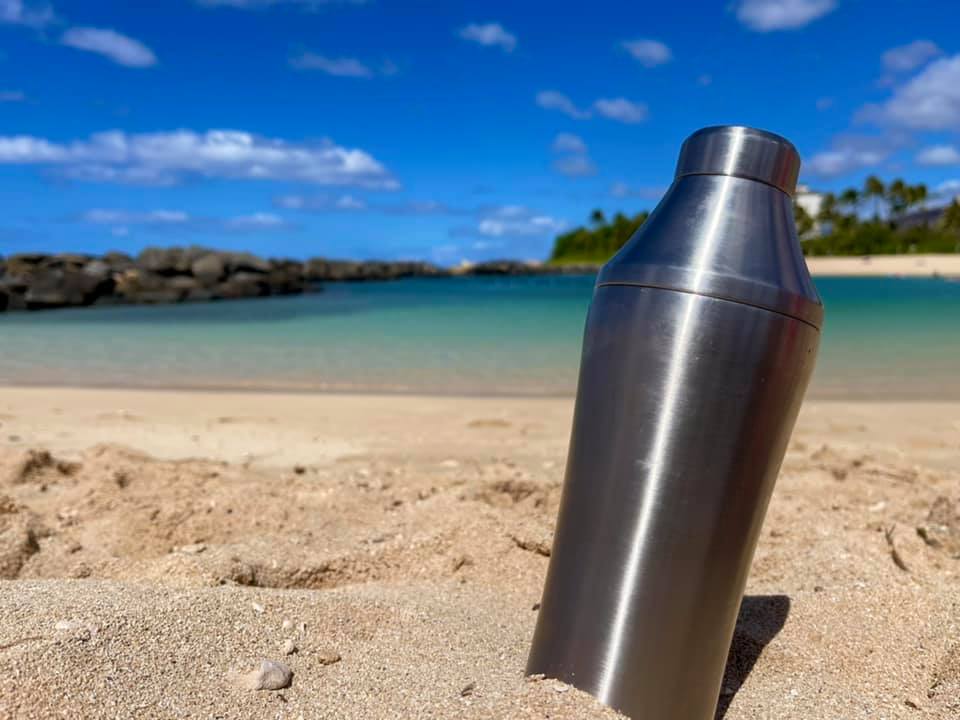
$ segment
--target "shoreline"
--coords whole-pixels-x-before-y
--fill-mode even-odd
[[[806,257],[809,272],[815,277],[931,277],[960,278],[960,253],[954,254],[907,254],[899,255]]]
[[[25,391],[170,394],[225,396],[280,397],[349,397],[455,400],[474,400],[535,401],[539,400],[572,401],[577,393],[575,387],[567,391],[556,391],[477,389],[426,390],[418,387],[396,388],[361,386],[355,388],[306,386],[300,387],[262,385],[258,386],[224,385],[122,384],[72,381],[60,383],[46,381],[30,382],[12,382],[0,379],[0,392]],[[863,387],[854,391],[828,386],[819,389],[813,382],[807,392],[805,402],[824,403],[889,404],[952,404],[960,402],[960,391],[945,390],[940,385],[922,390],[908,388],[892,391],[886,388]]]

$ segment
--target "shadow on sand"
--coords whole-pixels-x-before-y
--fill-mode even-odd
[[[730,704],[749,674],[766,645],[775,637],[784,626],[790,610],[791,604],[789,597],[782,595],[745,596],[742,601],[734,635],[725,670],[721,693],[714,720],[723,720]]]

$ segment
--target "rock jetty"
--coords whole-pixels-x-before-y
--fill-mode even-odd
[[[51,254],[19,254],[0,259],[0,311],[38,310],[106,304],[160,304],[224,300],[298,294],[319,291],[324,283],[378,281],[415,277],[434,278],[455,275],[494,275],[573,274],[594,271],[586,267],[556,267],[506,260],[489,262],[448,270],[426,262],[400,261],[350,261],[315,258],[304,261],[285,259],[266,259],[244,252],[219,251],[200,247],[145,248],[136,258],[116,251],[99,256],[69,253]]]

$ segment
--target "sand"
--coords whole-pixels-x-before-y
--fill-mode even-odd
[[[852,257],[807,257],[806,261],[810,272],[815,276],[881,276],[926,277],[938,276],[960,278],[960,253],[956,254],[913,254]]]
[[[572,407],[571,399],[440,398],[39,389],[0,390],[0,577],[0,685],[0,718],[600,718],[617,716],[586,695],[552,680],[525,680],[522,673],[549,554]],[[735,719],[957,718],[960,713],[960,404],[815,403],[806,404],[779,481],[755,559],[717,715]],[[289,688],[253,691],[261,659],[281,663],[294,672]]]

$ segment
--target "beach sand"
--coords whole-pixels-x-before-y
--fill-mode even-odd
[[[913,254],[843,257],[807,257],[806,261],[811,274],[818,277],[829,276],[882,276],[927,277],[938,276],[960,278],[960,253],[955,254]]]
[[[549,554],[572,412],[572,399],[251,394],[20,388],[0,392],[0,578],[0,682],[0,718],[600,718],[617,716],[588,696],[552,680],[525,680],[523,670]],[[755,557],[721,697],[719,716],[735,719],[958,718],[960,708],[960,404],[814,403],[806,404],[789,450]],[[287,664],[294,673],[290,688],[253,691],[249,674],[262,658]]]

